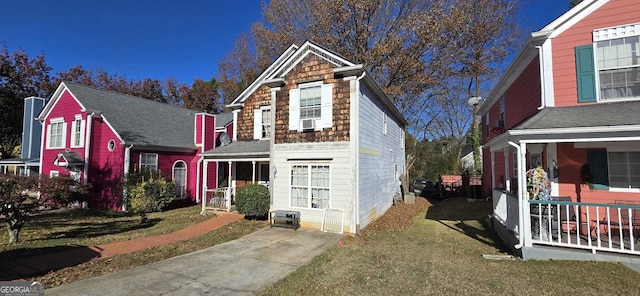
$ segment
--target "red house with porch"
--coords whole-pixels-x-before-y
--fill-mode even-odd
[[[640,236],[640,130],[640,13],[640,2],[633,0],[585,0],[537,32],[533,32],[481,107],[483,128],[484,192],[490,192],[494,202],[493,226],[505,241],[510,242],[524,259],[636,260],[632,257],[619,255],[640,255],[638,240]],[[540,166],[547,171],[552,200],[528,200],[526,171]]]
[[[199,153],[215,148],[219,135],[233,132],[232,118],[230,114],[220,114],[214,115],[176,107],[154,101],[94,88],[70,82],[62,82],[37,118],[43,125],[40,165],[40,173],[49,176],[70,175],[81,181],[91,183],[95,191],[89,202],[89,207],[123,209],[122,181],[127,172],[145,167],[160,170],[170,179],[176,182],[176,199],[199,200],[199,187],[204,174]]]

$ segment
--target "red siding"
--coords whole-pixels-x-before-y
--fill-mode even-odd
[[[202,139],[203,123],[203,119],[204,113],[200,113],[195,115],[195,123],[194,140],[194,144],[199,147],[202,145]]]
[[[52,170],[57,171],[62,175],[69,175],[69,172],[65,171],[65,169],[54,165],[54,161],[59,153],[64,152],[67,147],[69,151],[78,153],[83,159],[85,154],[83,147],[79,148],[70,148],[71,136],[72,123],[75,119],[75,115],[80,114],[86,119],[86,113],[81,112],[81,107],[76,100],[72,97],[68,91],[65,91],[45,119],[43,128],[44,140],[42,144],[45,147],[41,156],[41,160],[42,164],[41,169],[41,174],[49,176]],[[67,124],[65,132],[66,135],[65,148],[53,149],[47,149],[46,146],[47,136],[49,132],[49,125],[51,121],[51,118],[60,118],[60,117],[64,118],[64,122]]]
[[[574,50],[576,46],[584,45],[593,43],[592,31],[596,29],[604,28],[640,22],[640,5],[637,4],[637,0],[611,0],[602,7],[585,18],[552,40],[553,70],[555,101],[555,106],[569,106],[577,104],[577,88],[575,62],[575,54]]]
[[[125,147],[107,123],[99,118],[94,118],[92,122],[89,165],[88,178],[94,189],[94,195],[88,206],[95,208],[106,208],[116,210],[122,209],[122,182],[124,171],[124,161]],[[114,151],[108,151],[108,141],[112,140],[116,143]]]
[[[153,153],[157,154],[158,170],[163,172],[163,173],[168,179],[172,180],[173,176],[173,166],[178,161],[184,161],[187,166],[187,192],[186,194],[188,199],[195,200],[196,189],[197,163],[199,158],[194,151],[193,153],[166,152],[160,151],[145,151],[135,150],[131,152],[130,164],[132,169],[139,169],[140,159],[140,153]]]
[[[536,56],[514,82],[505,92],[504,96],[505,100],[505,129],[507,130],[512,128],[522,121],[536,113],[541,103],[541,86],[540,75],[539,58]],[[499,114],[499,101],[498,104],[498,116]]]

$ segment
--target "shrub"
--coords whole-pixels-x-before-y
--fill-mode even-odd
[[[58,206],[66,206],[71,203],[88,201],[90,195],[91,185],[81,183],[68,176],[60,176],[51,178],[46,176],[41,176],[40,183],[41,203]]]
[[[126,176],[125,185],[127,198],[126,200],[127,210],[140,216],[142,224],[147,221],[147,213],[152,212],[159,211],[174,199],[176,191],[175,183],[167,180],[161,173],[147,172],[134,172]]]
[[[256,184],[251,184],[238,189],[235,200],[237,211],[250,217],[265,217],[268,213],[270,205],[270,197],[268,188],[264,186]]]

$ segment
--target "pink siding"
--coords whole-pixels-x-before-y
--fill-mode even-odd
[[[215,146],[216,141],[215,122],[215,117],[212,115],[208,114],[204,116],[204,127],[203,132],[205,136],[204,138],[203,147],[203,151],[206,151],[214,148]]]
[[[195,123],[194,140],[194,144],[199,147],[202,145],[202,141],[203,123],[203,119],[204,115],[203,113],[199,113],[195,115]]]
[[[89,165],[88,178],[94,189],[94,195],[88,206],[94,208],[106,208],[116,210],[122,209],[122,181],[124,174],[124,163],[125,147],[107,123],[99,118],[94,118],[92,122]],[[111,139],[116,143],[114,151],[108,151],[108,144]]]
[[[559,143],[557,146],[559,168],[559,176],[558,180],[559,184],[559,194],[562,196],[571,196],[573,201],[600,203],[615,203],[616,200],[632,200],[637,199],[638,193],[622,192],[611,192],[608,190],[593,190],[581,180],[581,169],[583,165],[587,163],[587,149],[574,148],[573,143]]]
[[[70,148],[72,123],[75,119],[75,115],[81,114],[84,119],[86,119],[86,113],[81,112],[81,107],[68,91],[65,91],[57,102],[55,106],[44,120],[43,133],[45,135],[43,144],[45,147],[41,156],[42,167],[41,165],[41,174],[49,176],[51,171],[58,171],[62,175],[69,175],[69,172],[63,168],[54,165],[54,161],[59,153],[65,152],[65,148],[68,148],[70,152],[77,152],[83,159],[85,153],[83,147],[77,148]],[[51,122],[51,118],[60,118],[60,117],[64,118],[64,122],[67,124],[65,133],[66,135],[65,147],[58,149],[47,149],[46,146],[47,136],[49,132],[49,125]],[[83,177],[81,174],[81,180]]]
[[[173,176],[173,166],[178,161],[184,161],[187,166],[187,186],[186,191],[187,199],[195,200],[197,171],[197,162],[199,158],[196,156],[196,152],[194,149],[193,153],[187,153],[155,151],[145,151],[135,150],[131,152],[130,164],[132,169],[139,169],[140,161],[140,153],[154,153],[158,155],[157,159],[158,161],[158,170],[162,171],[168,179],[172,180]]]
[[[576,46],[584,45],[593,43],[592,33],[595,29],[611,27],[625,24],[636,23],[640,21],[640,5],[637,5],[637,0],[611,0],[599,9],[586,17],[582,20],[552,40],[553,72],[555,99],[555,106],[569,106],[577,104],[577,88],[575,62],[575,54],[574,50]]]

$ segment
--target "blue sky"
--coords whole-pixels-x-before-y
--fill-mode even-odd
[[[44,52],[48,64],[53,67],[52,74],[80,65],[88,69],[102,68],[111,74],[117,74],[130,79],[152,78],[162,80],[172,76],[182,82],[190,84],[195,78],[210,79],[215,75],[217,64],[229,51],[240,33],[248,33],[252,24],[261,19],[261,0],[208,1],[186,0],[129,1],[123,0],[95,1],[87,0],[0,0],[0,42],[4,42],[11,52],[22,47],[32,58]],[[560,15],[568,9],[569,0],[530,0],[522,14],[521,25],[530,31],[539,29]]]

